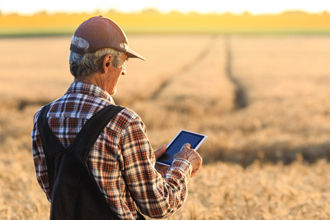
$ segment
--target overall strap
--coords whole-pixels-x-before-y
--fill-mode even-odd
[[[49,127],[47,117],[46,117],[50,107],[50,103],[42,108],[38,118],[38,124],[40,136],[43,143],[47,143],[48,147],[42,147],[46,155],[53,155],[59,152],[66,151],[74,151],[79,154],[84,162],[86,158],[90,149],[90,146],[94,144],[97,138],[101,132],[111,119],[124,108],[120,106],[110,105],[105,107],[101,110],[93,115],[85,124],[73,142],[68,148],[64,148],[62,144],[59,139],[55,136]]]
[[[47,117],[46,117],[50,107],[50,103],[49,105],[44,106],[41,111],[38,118],[38,124],[40,136],[41,139],[43,144],[43,148],[45,155],[52,155],[57,153],[58,152],[65,151],[65,149],[59,139],[54,135],[49,126],[48,123]],[[45,143],[47,143],[47,147],[44,146]]]
[[[92,116],[85,124],[73,142],[70,147],[71,149],[69,150],[73,151],[75,155],[79,156],[80,160],[83,162],[85,162],[87,158],[89,152],[92,146],[93,146],[97,139],[100,134],[113,117],[119,113],[123,108],[124,107],[114,105],[110,105],[105,107],[101,110]]]

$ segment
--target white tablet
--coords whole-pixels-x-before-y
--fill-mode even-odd
[[[200,134],[185,130],[181,130],[168,145],[166,151],[156,162],[170,167],[173,161],[173,158],[176,153],[180,151],[184,144],[188,143],[190,144],[192,149],[197,150],[206,137],[205,135]]]

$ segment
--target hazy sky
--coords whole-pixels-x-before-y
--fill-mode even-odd
[[[15,12],[29,14],[37,11],[46,10],[50,12],[62,11],[71,12],[75,12],[101,10],[115,9],[126,12],[137,11],[146,8],[155,8],[161,11],[166,12],[173,10],[178,10],[183,12],[196,11],[204,13],[207,12],[224,12],[241,13],[245,11],[249,11],[253,13],[276,13],[288,10],[304,10],[310,12],[330,11],[330,0],[275,0],[271,1],[263,0],[228,0],[224,1],[218,0],[50,0],[0,0],[0,10],[5,13]]]

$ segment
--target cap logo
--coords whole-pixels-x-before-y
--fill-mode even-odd
[[[80,37],[74,36],[73,35],[71,42],[71,44],[79,48],[84,49],[84,50],[89,48],[89,44],[88,41],[87,41],[84,39]]]

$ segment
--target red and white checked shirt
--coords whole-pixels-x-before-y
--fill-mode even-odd
[[[187,196],[187,186],[192,168],[191,164],[185,160],[175,160],[164,178],[155,170],[155,156],[145,132],[145,127],[140,117],[134,111],[124,109],[112,119],[98,138],[88,156],[88,166],[112,210],[122,219],[135,219],[137,215],[134,202],[142,213],[150,217],[168,217],[182,206]],[[64,96],[53,102],[47,115],[49,125],[52,131],[65,147],[69,146],[88,119],[101,109],[108,105],[114,104],[112,97],[105,91],[95,85],[81,82],[73,82]],[[32,133],[33,153],[37,180],[51,202],[49,187],[47,168],[41,141],[38,130],[37,120],[40,110],[34,115],[34,125]]]

